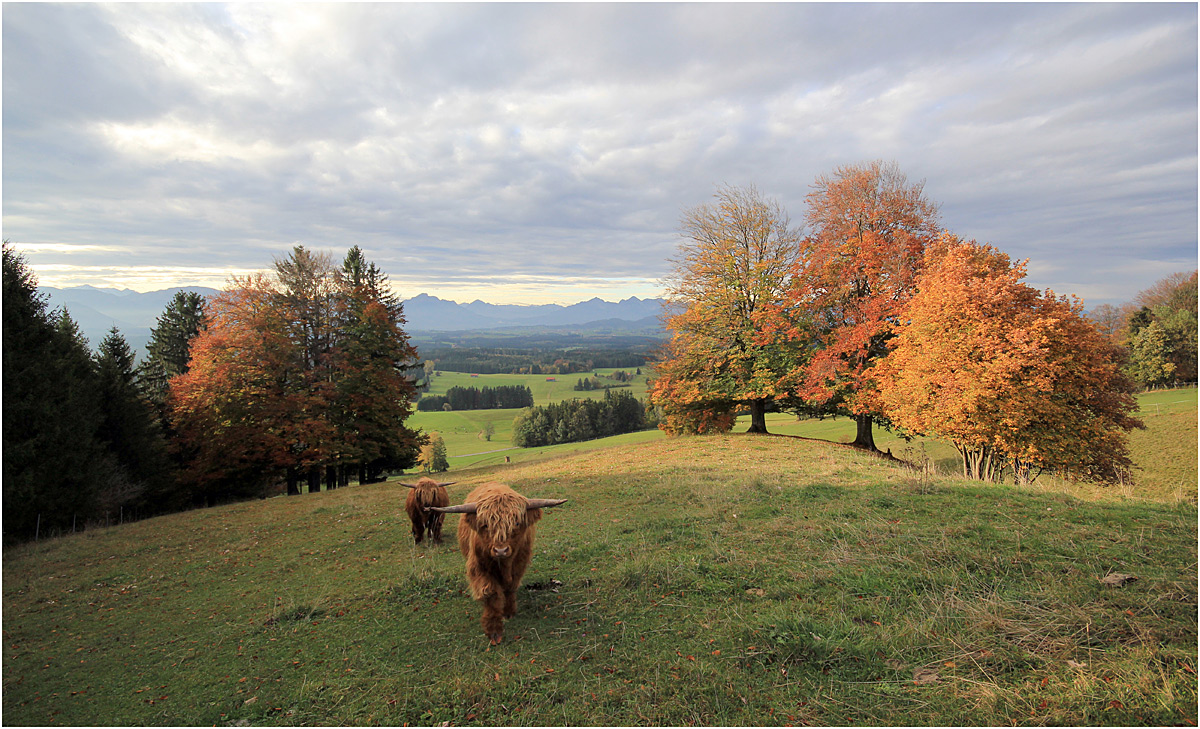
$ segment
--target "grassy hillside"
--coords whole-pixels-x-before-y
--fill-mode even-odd
[[[3,559],[3,710],[6,724],[217,725],[443,724],[460,725],[1173,724],[1196,720],[1196,509],[1192,504],[1077,500],[1065,494],[928,477],[833,444],[784,438],[725,436],[656,441],[502,467],[459,472],[451,496],[461,498],[479,481],[501,478],[529,496],[570,498],[539,523],[535,558],[504,644],[488,649],[454,543],[457,518],[447,519],[448,545],[415,548],[402,512],[403,488],[379,484],[192,512],[10,549]],[[1099,582],[1114,572],[1138,577],[1119,589]]]

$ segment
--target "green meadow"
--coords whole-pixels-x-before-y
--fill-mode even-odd
[[[534,558],[503,644],[490,648],[479,626],[480,608],[468,595],[456,543],[457,517],[446,519],[447,544],[414,546],[402,507],[406,491],[394,481],[176,514],[9,548],[3,558],[3,714],[7,725],[740,725],[1169,725],[1193,723],[1197,714],[1196,391],[1170,391],[1141,398],[1148,429],[1138,434],[1133,449],[1147,487],[1097,489],[1039,480],[1034,486],[986,485],[868,455],[806,434],[806,426],[843,441],[853,434],[849,421],[796,422],[782,415],[771,423],[785,437],[733,435],[578,445],[592,450],[549,450],[538,458],[450,471],[454,500],[486,480],[502,480],[528,496],[570,499],[539,522]],[[935,444],[898,443],[892,450],[916,447],[940,463]]]
[[[427,433],[438,432],[447,445],[448,459],[452,469],[501,464],[508,458],[511,462],[537,460],[553,454],[564,454],[663,437],[656,431],[633,433],[595,441],[529,449],[514,448],[511,444],[512,422],[521,409],[495,409],[452,412],[415,412],[407,423]],[[633,374],[637,368],[597,368],[591,372],[566,375],[513,375],[501,374],[475,375],[453,372],[438,372],[432,379],[430,390],[420,395],[444,395],[452,386],[475,387],[527,386],[533,395],[535,405],[541,406],[568,399],[603,399],[604,390],[577,391],[573,389],[581,378],[599,375],[602,383],[614,385],[625,384],[607,378],[614,372],[623,371]],[[641,400],[646,397],[647,376],[636,374],[625,389]],[[484,435],[485,424],[491,422],[495,432],[488,441]]]
[[[474,374],[438,371],[431,380],[430,389],[420,395],[444,395],[452,386],[475,387],[527,386],[532,393],[535,405],[546,405],[552,402],[575,398],[603,398],[603,391],[575,391],[574,388],[580,379],[598,375],[602,383],[609,384],[615,387],[622,384],[629,384],[628,390],[638,399],[645,397],[647,388],[647,368],[642,368],[643,375],[634,375],[637,368],[597,368],[589,372],[557,375]],[[630,383],[621,383],[608,378],[617,371],[624,371],[634,376]]]

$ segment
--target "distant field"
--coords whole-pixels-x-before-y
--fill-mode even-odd
[[[1138,396],[1147,430],[1133,432],[1129,438],[1135,466],[1135,484],[1119,487],[1066,484],[1045,476],[1036,482],[1040,488],[1102,498],[1137,498],[1168,502],[1197,502],[1197,389],[1183,389],[1151,392]],[[522,450],[511,446],[511,424],[519,409],[414,414],[409,423],[427,432],[438,431],[446,442],[452,470],[502,464],[506,457],[515,463],[667,437],[656,430],[573,444]],[[547,382],[545,376],[509,375],[481,375],[477,377],[456,373],[447,373],[436,379],[433,394],[443,394],[452,385],[474,386],[529,385],[538,405],[579,396],[603,397],[602,392],[575,392],[571,390],[579,375],[568,381]],[[886,430],[876,429],[876,445],[911,464],[929,460],[941,474],[960,474],[961,464],[957,451],[945,442],[924,438],[907,442]],[[770,433],[848,443],[854,439],[855,425],[849,418],[799,419],[788,413],[773,413],[766,416]],[[645,375],[636,378],[632,392],[638,397],[645,397]],[[496,430],[490,442],[480,436],[484,424],[491,420]],[[749,416],[740,418],[734,432],[744,432],[749,425]]]
[[[444,395],[452,386],[473,387],[527,386],[532,393],[535,405],[546,405],[553,402],[575,398],[601,399],[604,391],[574,391],[574,387],[580,379],[586,378],[598,373],[603,383],[615,386],[621,384],[603,377],[622,370],[631,374],[637,371],[637,367],[627,368],[598,368],[589,372],[560,375],[521,375],[497,374],[473,375],[455,372],[437,372],[432,380],[430,390],[420,395]],[[635,377],[628,388],[624,388],[640,399],[646,397],[646,368],[642,368],[643,375]]]
[[[496,409],[446,412],[416,412],[407,423],[426,432],[439,432],[446,444],[451,468],[455,469],[504,463],[505,456],[513,462],[535,460],[550,455],[566,454],[665,437],[661,432],[656,430],[579,443],[528,449],[511,446],[512,422],[521,409]],[[474,375],[452,372],[438,373],[433,379],[430,390],[421,395],[444,395],[453,386],[474,387],[528,386],[532,392],[535,405],[544,406],[554,402],[573,399],[603,399],[604,391],[574,391],[574,387],[580,379],[599,373],[602,383],[621,384],[603,377],[618,371],[635,372],[637,368],[597,368],[591,372],[566,375],[508,375],[504,374]],[[629,387],[619,388],[639,399],[646,398],[647,378],[645,374],[634,377]],[[490,441],[483,439],[482,432],[487,421],[493,423],[495,432]]]

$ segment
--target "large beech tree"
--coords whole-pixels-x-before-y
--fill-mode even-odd
[[[680,228],[684,239],[667,284],[667,326],[673,337],[655,366],[657,378],[650,391],[651,401],[663,409],[662,429],[672,434],[729,430],[733,423],[733,408],[743,405],[752,414],[749,432],[766,433],[765,412],[769,402],[786,394],[780,380],[796,366],[796,358],[803,349],[799,340],[766,335],[761,325],[769,308],[779,302],[802,256],[802,237],[778,202],[764,199],[755,188],[723,186],[715,193],[716,202],[686,211]]]
[[[871,423],[882,414],[871,406],[871,366],[888,352],[893,327],[902,308],[914,292],[926,245],[938,235],[938,207],[925,196],[922,183],[911,183],[894,163],[873,162],[837,168],[832,174],[818,177],[807,199],[806,221],[811,231],[808,254],[799,264],[782,312],[811,311],[816,332],[816,351],[796,376],[801,382],[797,394],[819,408],[852,415],[857,423],[855,446],[875,450]],[[773,322],[773,329],[785,329],[792,324]]]
[[[871,372],[877,383],[876,404],[895,425],[912,434],[935,436],[949,441],[961,452],[964,476],[998,482],[1007,472],[1019,482],[1029,482],[1048,469],[1069,478],[1113,482],[1127,477],[1130,469],[1126,433],[1142,424],[1132,415],[1137,409],[1131,381],[1122,373],[1120,351],[1093,323],[1082,316],[1082,302],[1038,291],[1022,283],[1026,269],[997,250],[944,233],[925,253],[926,266],[887,356],[876,363]]]

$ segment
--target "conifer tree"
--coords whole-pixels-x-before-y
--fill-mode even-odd
[[[205,306],[204,297],[195,292],[178,291],[157,319],[152,331],[145,358],[137,370],[137,385],[145,397],[156,409],[160,416],[165,415],[169,381],[171,377],[187,372],[190,358],[190,344],[203,327]]]
[[[95,359],[98,389],[101,406],[101,420],[98,432],[99,438],[114,457],[119,468],[116,480],[102,496],[109,510],[126,506],[149,507],[156,511],[163,511],[175,498],[170,489],[169,468],[164,437],[156,424],[153,410],[141,397],[135,384],[134,359],[133,351],[115,326],[100,344]]]
[[[5,543],[30,540],[56,529],[67,529],[95,514],[97,481],[113,463],[96,437],[101,415],[95,376],[86,342],[66,311],[48,312],[45,300],[37,291],[37,279],[24,258],[5,241],[3,247],[3,527]]]

